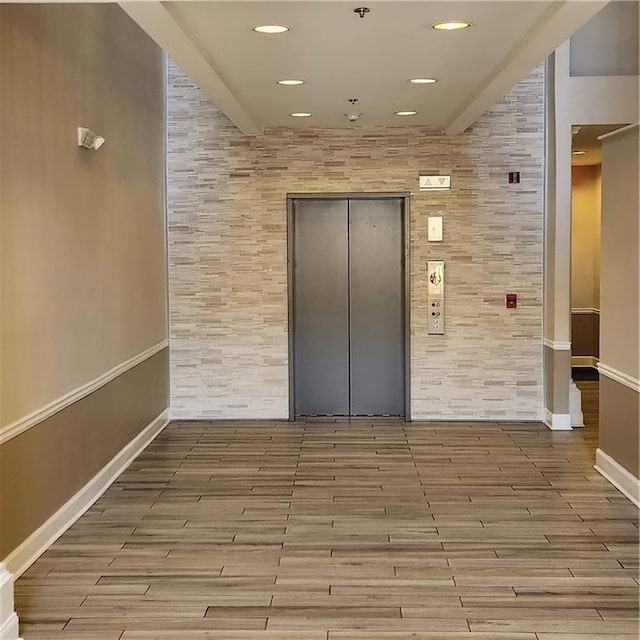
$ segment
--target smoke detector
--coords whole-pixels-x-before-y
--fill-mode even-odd
[[[356,122],[363,114],[352,110],[344,114],[349,122]],[[347,100],[354,108],[358,102],[358,98],[351,98]]]

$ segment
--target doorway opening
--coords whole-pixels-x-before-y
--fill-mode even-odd
[[[601,179],[601,168],[602,158],[600,136],[624,126],[619,124],[605,125],[573,125],[572,129],[571,244],[571,363],[575,378],[597,380],[597,368],[599,356],[600,274]]]
[[[602,199],[602,150],[601,137],[625,126],[624,124],[607,124],[589,125],[574,124],[572,128],[571,185],[571,383],[576,385],[582,395],[582,412],[585,419],[584,424],[596,425],[596,439],[598,422],[600,377],[598,369],[600,354],[600,294]],[[578,422],[576,426],[584,426]]]
[[[293,194],[288,197],[289,383],[290,419],[303,416],[409,416],[409,410],[409,194]]]

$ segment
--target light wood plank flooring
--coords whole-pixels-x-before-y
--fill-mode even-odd
[[[292,640],[636,640],[638,636],[638,510],[592,469],[597,435],[597,383],[583,383],[590,426],[570,433],[552,432],[542,425],[498,424],[432,424],[377,421],[282,423],[172,423],[95,505],[15,584],[24,639],[141,640],[161,639]]]

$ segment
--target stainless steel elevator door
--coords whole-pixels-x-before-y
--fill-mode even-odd
[[[292,298],[293,344],[293,412],[297,415],[405,415],[405,345],[403,248],[404,198],[296,199],[292,203],[293,245],[293,294]]]
[[[403,199],[388,199],[372,200],[354,199],[349,201],[350,329],[350,361],[351,415],[404,415],[405,398],[404,385],[405,348],[404,343],[403,252]]]
[[[293,304],[294,339],[294,405],[296,415],[349,415],[349,364],[348,269],[348,204],[346,200],[323,199],[319,200],[301,199],[293,203],[294,227],[294,281]]]

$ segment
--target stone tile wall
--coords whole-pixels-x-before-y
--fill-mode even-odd
[[[543,67],[536,69],[463,135],[449,136],[421,127],[330,129],[268,128],[263,136],[243,136],[174,64],[170,64],[168,91],[168,184],[171,359],[171,403],[173,416],[181,418],[282,418],[288,415],[287,267],[286,194],[300,192],[411,192],[411,418],[508,420],[541,418],[543,401],[542,294],[543,256]],[[446,336],[426,336],[426,260],[446,259],[447,285]],[[418,174],[439,172],[453,175],[451,192],[417,193]],[[444,218],[444,243],[427,243],[427,216],[440,213]],[[503,299],[506,292],[518,293],[518,310],[506,310]],[[507,173],[521,171],[521,184],[508,185]]]

